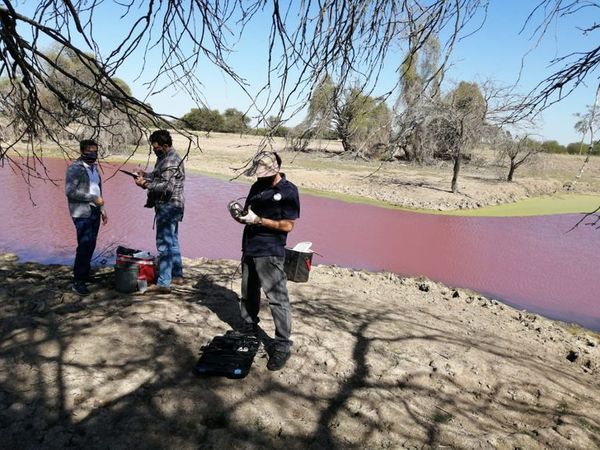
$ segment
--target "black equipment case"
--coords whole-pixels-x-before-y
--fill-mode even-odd
[[[238,379],[243,378],[248,374],[260,344],[259,340],[256,337],[241,335],[234,332],[221,336],[215,336],[209,344],[202,347],[202,354],[194,367],[194,371],[197,375],[210,376],[224,376],[228,378]]]

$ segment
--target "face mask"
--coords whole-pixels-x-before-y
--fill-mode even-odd
[[[275,179],[276,175],[273,176],[265,177],[258,178],[257,180],[260,186],[271,186],[273,183]]]
[[[83,154],[82,155],[81,159],[85,162],[90,164],[95,163],[98,157],[98,152],[87,152]]]

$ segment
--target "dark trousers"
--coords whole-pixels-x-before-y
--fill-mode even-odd
[[[287,287],[287,280],[284,270],[284,257],[269,256],[263,257],[253,257],[243,256],[242,261],[242,296],[240,306],[242,318],[248,323],[259,323],[258,315],[260,307],[261,287],[266,295],[275,326],[275,347],[288,352],[292,343],[290,339],[291,333],[291,307]]]
[[[75,260],[73,269],[74,283],[83,283],[88,279],[90,272],[91,259],[95,250],[100,223],[100,209],[92,206],[92,211],[90,217],[84,218],[73,218],[77,234],[77,247]]]

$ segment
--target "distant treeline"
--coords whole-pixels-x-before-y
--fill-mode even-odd
[[[589,146],[589,143],[574,142],[569,144],[565,146],[561,144],[554,140],[543,141],[541,145],[544,151],[548,153],[565,154],[587,154]],[[600,141],[595,142],[590,155],[600,156]]]
[[[234,133],[242,133],[252,135],[266,135],[270,130],[274,136],[285,137],[290,133],[291,128],[282,125],[275,116],[267,118],[263,126],[255,127],[250,127],[251,118],[235,108],[228,108],[222,113],[215,109],[203,108],[194,108],[179,119],[178,125],[185,128],[196,131]],[[322,139],[335,139],[338,137],[333,129],[329,132],[323,133]]]
[[[180,118],[178,125],[196,131],[234,133],[242,133],[252,135],[265,135],[269,130],[273,130],[274,136],[285,137],[289,135],[291,128],[278,124],[276,117],[269,117],[263,127],[250,127],[251,118],[235,108],[228,108],[222,113],[216,109],[202,108],[194,108]],[[554,140],[548,140],[540,143],[544,152],[558,154],[586,154],[590,143],[573,142],[565,146]],[[335,129],[330,130],[324,130],[319,137],[323,139],[338,139]],[[594,144],[591,154],[595,156],[600,156],[600,140]]]

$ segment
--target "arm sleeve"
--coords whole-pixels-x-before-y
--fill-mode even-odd
[[[298,191],[295,189],[290,191],[290,193],[283,198],[281,207],[282,215],[282,219],[289,220],[294,220],[300,218],[300,205]]]
[[[176,180],[179,175],[179,168],[175,166],[171,166],[167,167],[158,174],[154,174],[147,184],[147,189],[155,193],[159,193],[169,195],[173,193]]]
[[[96,196],[90,194],[84,184],[83,181],[86,174],[82,173],[82,168],[74,165],[72,165],[67,168],[65,179],[65,193],[68,199],[74,201],[87,202],[91,202],[95,200]]]

